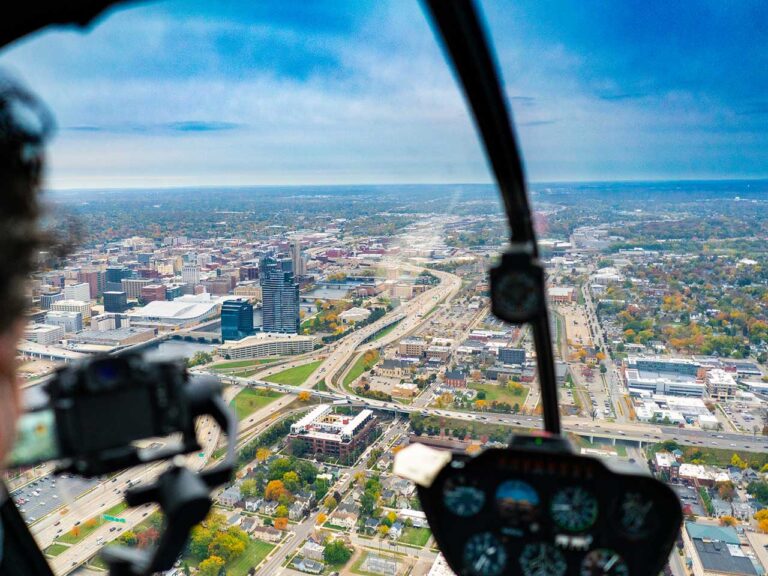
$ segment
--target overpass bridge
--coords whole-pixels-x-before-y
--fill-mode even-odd
[[[727,433],[716,435],[697,429],[683,429],[639,423],[624,423],[596,422],[583,418],[567,417],[562,420],[565,431],[587,439],[592,443],[596,441],[640,447],[671,440],[681,445],[708,447],[736,451],[763,452],[768,450],[768,438],[743,434]],[[474,413],[423,408],[382,401],[334,391],[321,391],[274,383],[263,380],[235,377],[210,373],[223,381],[249,387],[261,387],[287,394],[309,393],[312,397],[337,404],[367,408],[404,416],[416,413],[425,416],[433,416],[486,424],[507,426],[522,433],[534,429],[543,430],[543,421],[540,417],[509,414]]]

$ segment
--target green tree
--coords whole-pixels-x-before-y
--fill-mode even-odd
[[[221,557],[215,556],[211,556],[204,560],[199,564],[198,575],[201,576],[219,576],[221,569],[225,566],[225,561]]]
[[[226,562],[238,557],[245,551],[246,543],[230,534],[222,532],[219,532],[213,539],[210,544],[208,552],[212,556],[217,556],[221,558]]]
[[[324,560],[329,564],[338,565],[345,564],[350,558],[352,554],[352,550],[348,549],[341,540],[334,540],[326,545],[323,552]]]
[[[281,505],[276,508],[275,512],[275,516],[278,518],[283,518],[287,517],[289,512],[287,506],[283,505]]]
[[[247,479],[242,482],[240,486],[241,495],[245,498],[248,498],[256,496],[258,492],[258,487],[257,483],[255,479]]]
[[[293,471],[289,471],[283,475],[282,481],[287,489],[291,492],[296,492],[300,488],[300,484],[299,477],[297,473]]]
[[[188,367],[192,367],[206,364],[212,362],[213,358],[211,354],[203,351],[199,351],[194,354],[191,358],[187,360]]]
[[[331,495],[330,495],[325,498],[325,499],[323,503],[326,507],[328,510],[332,510],[336,507],[337,503],[336,499]]]
[[[197,558],[200,559],[206,558],[208,554],[208,549],[214,535],[212,531],[200,525],[193,528],[190,538],[189,549],[191,554]]]

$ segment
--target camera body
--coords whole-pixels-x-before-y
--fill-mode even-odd
[[[126,452],[136,440],[164,436],[177,432],[194,434],[194,423],[185,391],[189,378],[183,364],[175,362],[148,362],[136,353],[124,356],[102,356],[85,363],[61,368],[46,387],[56,422],[59,457],[65,459],[88,460],[97,455],[115,458]]]

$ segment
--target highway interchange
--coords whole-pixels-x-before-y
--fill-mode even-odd
[[[451,273],[432,271],[440,280],[440,284],[422,293],[376,322],[355,331],[331,345],[281,364],[268,367],[249,378],[221,377],[235,385],[226,390],[228,400],[243,386],[264,386],[287,394],[253,415],[247,423],[264,428],[271,423],[275,413],[289,404],[300,391],[308,391],[316,397],[335,402],[362,405],[407,416],[412,413],[508,426],[521,432],[542,428],[542,420],[536,416],[473,413],[404,405],[364,398],[342,389],[338,384],[354,359],[367,350],[379,348],[396,341],[414,332],[426,321],[432,309],[453,298],[461,287],[461,279]],[[59,536],[80,522],[96,516],[123,500],[122,492],[129,479],[147,482],[157,475],[161,465],[155,464],[142,469],[125,471],[102,481],[84,481],[76,498],[65,506],[55,504],[53,480],[46,477],[13,493],[13,497],[28,500],[19,507],[24,508],[33,533],[41,548],[46,548]],[[594,421],[588,418],[566,417],[562,421],[566,430],[590,438],[644,444],[676,439],[681,444],[760,452],[768,450],[768,439],[750,435],[730,433],[717,434],[686,428],[681,429],[640,423]],[[126,529],[140,522],[151,509],[129,509],[120,515],[127,521],[119,527],[106,523],[95,530],[76,545],[69,548],[50,561],[56,574],[66,574],[89,559],[101,546],[101,539],[111,540],[121,528]],[[263,378],[276,372],[319,359],[323,361],[301,386],[295,387],[267,382]],[[204,466],[219,443],[219,434],[210,423],[199,424],[198,432],[203,448],[203,458],[195,454],[187,459],[196,470]],[[393,322],[398,322],[393,330],[377,341],[365,341]],[[313,389],[323,379],[330,390],[322,392]],[[397,263],[401,268],[410,266]]]

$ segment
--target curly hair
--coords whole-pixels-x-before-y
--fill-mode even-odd
[[[0,333],[5,332],[24,312],[27,303],[26,288],[29,275],[33,272],[39,252],[49,245],[48,239],[38,226],[41,211],[39,195],[44,164],[43,149],[53,129],[53,121],[49,112],[33,95],[13,81],[0,76]]]

